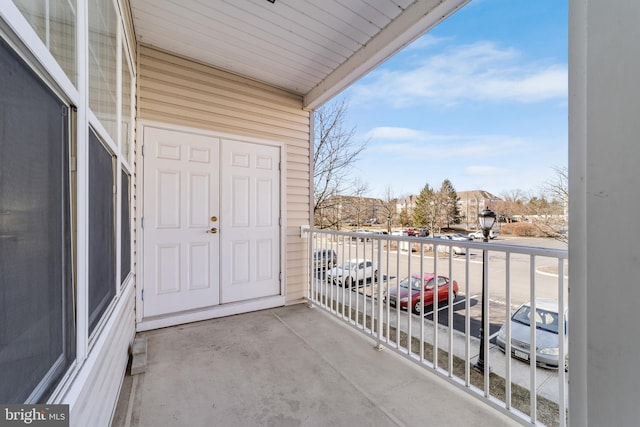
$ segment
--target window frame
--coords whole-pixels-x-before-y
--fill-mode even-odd
[[[75,115],[73,105],[70,101],[42,70],[32,56],[25,54],[25,47],[19,43],[0,24],[0,43],[5,46],[4,50],[20,64],[25,76],[29,75],[32,84],[40,86],[52,101],[56,102],[56,108],[62,107],[64,112],[63,129],[59,148],[60,174],[59,179],[61,198],[58,208],[62,209],[60,213],[60,233],[61,241],[57,242],[60,249],[60,274],[61,286],[59,302],[60,316],[56,319],[62,323],[60,331],[62,341],[60,346],[61,352],[47,370],[22,403],[38,403],[50,398],[76,364],[77,346],[77,329],[74,302],[75,281],[74,266],[75,261],[73,224],[74,210],[73,203],[72,162],[74,126]],[[42,156],[43,160],[51,157]]]

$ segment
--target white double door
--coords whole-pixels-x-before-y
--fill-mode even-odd
[[[144,152],[143,252],[143,314],[144,318],[205,308],[227,303],[280,294],[280,147],[146,126],[143,130]]]

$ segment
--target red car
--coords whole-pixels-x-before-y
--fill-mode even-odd
[[[434,273],[425,273],[421,279],[420,274],[416,273],[402,280],[398,286],[390,286],[388,293],[389,302],[392,307],[397,307],[398,293],[399,292],[400,308],[406,310],[409,303],[414,313],[418,314],[422,312],[422,308],[420,302],[421,287],[424,286],[424,295],[423,306],[429,306],[433,304],[434,294]],[[449,291],[450,279],[443,276],[438,276],[438,302],[448,300],[449,296]],[[459,290],[456,280],[454,280],[452,290],[454,300]],[[411,297],[409,301],[409,286],[411,289]]]

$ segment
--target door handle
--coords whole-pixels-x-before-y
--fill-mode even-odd
[[[218,229],[214,227],[210,228],[212,229],[206,231],[207,233],[216,234],[218,231]]]

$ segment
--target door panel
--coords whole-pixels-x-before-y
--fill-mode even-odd
[[[279,223],[280,205],[279,189],[280,185],[280,149],[276,147],[223,139],[221,150],[221,193],[222,199],[220,223],[221,231],[221,248],[225,257],[221,265],[221,302],[225,303],[280,294],[280,227]]]
[[[145,281],[143,301],[145,317],[161,315],[211,306],[219,304],[219,235],[208,232],[212,227],[218,227],[218,222],[210,220],[219,214],[219,139],[211,137],[150,127],[144,127],[145,154],[144,159],[144,267]]]

